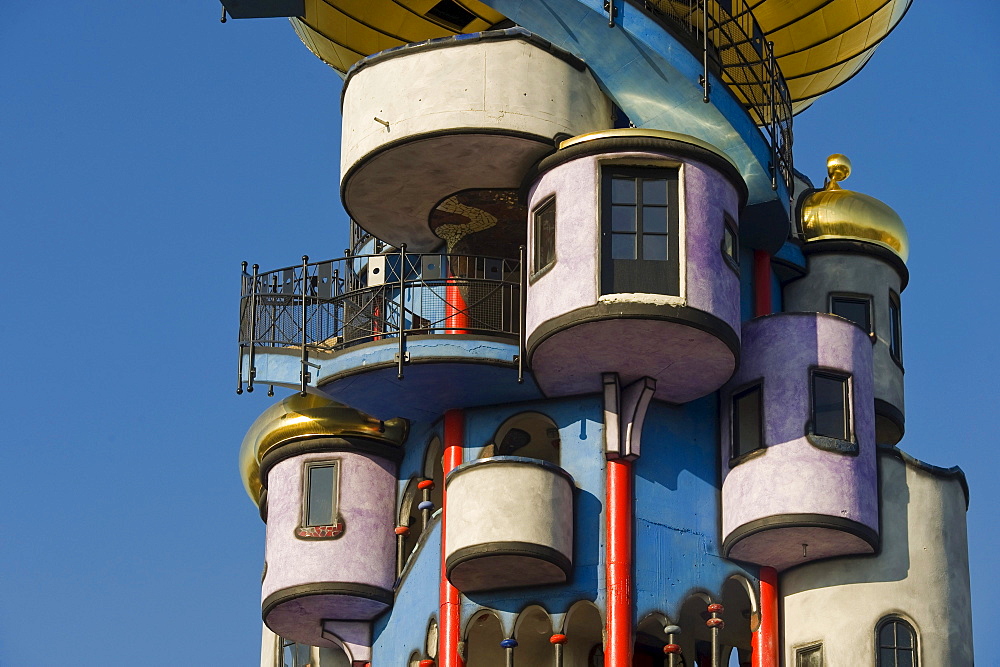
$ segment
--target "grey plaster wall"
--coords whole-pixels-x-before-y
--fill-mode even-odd
[[[885,401],[904,413],[904,393],[903,370],[890,356],[889,289],[900,295],[900,275],[887,263],[874,257],[860,254],[832,253],[809,254],[807,275],[787,285],[784,290],[785,310],[793,312],[830,312],[830,293],[868,295],[872,297],[872,320],[875,337],[873,348],[874,380],[874,397]]]
[[[551,469],[534,463],[505,461],[503,457],[465,469],[457,468],[447,480],[448,514],[446,533],[447,557],[462,548],[496,542],[525,542],[553,548],[571,559],[573,543],[573,485],[566,477]]]
[[[882,549],[878,555],[834,559],[800,566],[783,574],[779,581],[785,664],[794,664],[794,648],[822,640],[826,665],[874,665],[875,624],[886,615],[897,615],[909,621],[918,633],[919,665],[929,667],[968,667],[974,664],[966,517],[966,499],[959,481],[905,461],[890,452],[879,452],[882,529]]]

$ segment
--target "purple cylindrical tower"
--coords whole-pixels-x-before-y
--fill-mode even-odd
[[[722,391],[721,432],[723,471],[722,493],[724,553],[727,557],[783,569],[812,560],[846,554],[872,553],[877,547],[879,526],[873,389],[872,348],[867,332],[849,321],[832,315],[809,313],[781,313],[745,322],[742,339],[743,356],[739,371]]]
[[[339,621],[369,621],[382,612],[392,603],[395,574],[395,499],[397,468],[407,424],[399,420],[381,422],[350,408],[319,397],[294,395],[269,409],[257,420],[245,439],[242,454],[245,481],[267,524],[264,575],[262,579],[262,616],[267,626],[280,636],[302,644],[332,648],[338,646],[335,624]]]
[[[737,169],[716,149],[690,136],[628,128],[572,138],[541,163],[529,194],[529,237],[530,261],[526,319],[527,344],[535,379],[548,396],[594,393],[601,391],[601,372],[617,372],[624,382],[644,376],[656,378],[656,399],[681,404],[715,391],[733,375],[739,355],[739,300],[738,213],[746,197],[746,187]]]

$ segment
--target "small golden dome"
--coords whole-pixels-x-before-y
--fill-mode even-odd
[[[835,154],[827,158],[828,179],[826,187],[807,196],[802,207],[802,231],[806,241],[837,239],[856,240],[876,244],[891,250],[905,262],[908,258],[909,248],[908,235],[900,216],[888,205],[870,196],[841,188],[839,182],[846,179],[851,173],[851,162],[845,155]]]
[[[357,437],[395,446],[401,446],[407,434],[407,422],[403,419],[394,419],[384,422],[347,406],[317,395],[309,394],[305,396],[296,393],[267,408],[252,424],[242,443],[239,456],[240,470],[245,489],[252,500],[259,505],[262,489],[260,477],[260,464],[266,454],[283,445],[311,438]]]

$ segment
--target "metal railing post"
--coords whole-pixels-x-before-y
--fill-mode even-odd
[[[702,18],[702,37],[703,59],[703,72],[701,77],[703,86],[703,102],[707,104],[710,100],[709,68],[708,27],[708,0],[701,0]]]
[[[255,360],[255,348],[257,317],[257,309],[256,302],[259,264],[253,264],[252,269],[250,300],[250,331],[249,342],[250,346],[248,364],[247,392],[252,394],[254,380],[256,375]]]
[[[775,102],[776,92],[776,82],[775,75],[777,71],[774,55],[774,46],[772,41],[767,42],[768,59],[770,118],[770,122],[772,165],[772,190],[777,190],[778,168],[778,155],[777,144],[778,128],[776,118],[776,106]]]
[[[246,314],[244,309],[248,304],[249,300],[249,296],[247,292],[247,272],[248,262],[243,260],[241,274],[241,296],[240,300],[241,312],[241,317],[239,327],[238,341],[239,349],[237,395],[243,394],[243,388],[242,365],[244,344],[243,340],[244,324],[243,318]]]
[[[405,360],[405,303],[404,299],[406,268],[406,243],[400,245],[399,291],[398,332],[398,350],[397,354],[398,360],[397,376],[400,380],[404,378],[403,368]]]
[[[307,310],[306,303],[308,286],[307,285],[308,281],[307,277],[308,269],[308,255],[302,255],[302,272],[300,285],[301,295],[301,350],[300,395],[304,397],[307,395],[306,387],[311,378],[308,370],[309,366],[307,343]]]
[[[524,379],[525,358],[526,352],[526,308],[527,274],[526,247],[522,244],[519,248],[519,311],[518,334],[518,370],[517,383],[523,383]]]
[[[711,615],[711,617],[706,621],[706,625],[710,628],[711,636],[711,663],[712,667],[723,667],[720,663],[720,652],[719,631],[725,627],[724,620],[718,616],[724,611],[723,605],[718,603],[709,604],[707,610]]]

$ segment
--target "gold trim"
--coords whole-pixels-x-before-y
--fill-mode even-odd
[[[715,146],[694,136],[670,131],[642,128],[619,128],[592,132],[575,136],[560,142],[557,150],[562,150],[572,146],[596,140],[610,138],[640,138],[645,137],[667,139],[696,146],[709,151],[723,158],[739,171],[737,164],[723,151]]]

